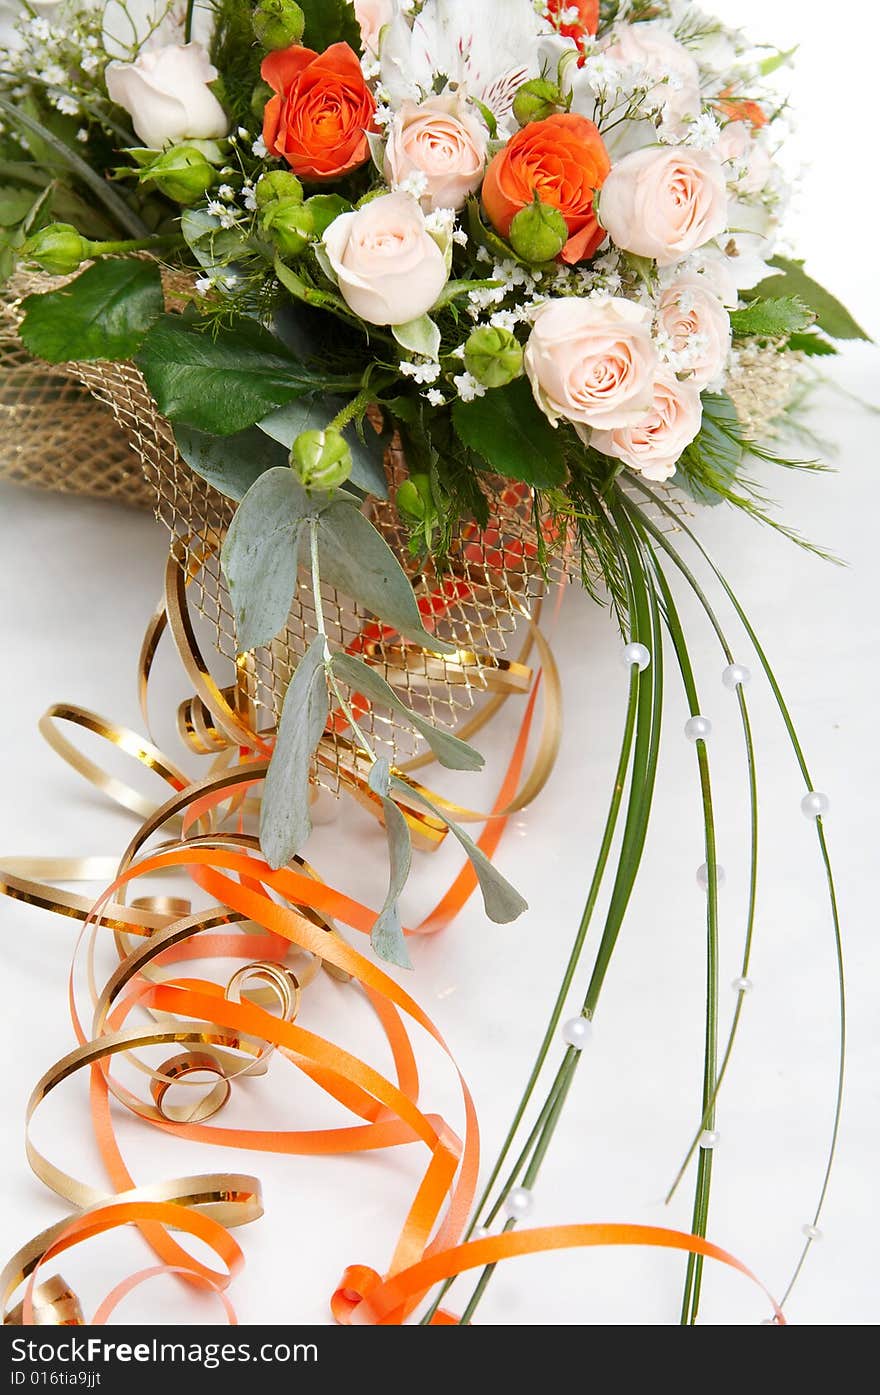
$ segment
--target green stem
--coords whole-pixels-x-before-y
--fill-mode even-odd
[[[362,416],[365,410],[375,398],[375,391],[368,386],[362,388],[354,399],[344,407],[330,423],[327,429],[341,431],[355,419]]]
[[[184,42],[188,44],[192,39],[192,33],[195,4],[195,0],[187,0],[187,4],[184,28]]]
[[[87,243],[89,258],[107,255],[131,253],[148,250],[156,250],[162,247],[185,246],[185,240],[181,234],[168,233],[170,234],[158,234],[147,237],[122,241],[91,241]]]

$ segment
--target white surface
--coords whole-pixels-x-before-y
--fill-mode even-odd
[[[698,531],[738,590],[776,667],[820,787],[833,798],[828,832],[841,898],[851,997],[849,1084],[840,1151],[823,1229],[789,1307],[790,1319],[803,1325],[877,1322],[875,1181],[880,1131],[876,987],[880,974],[876,918],[877,758],[877,419],[828,390],[812,425],[839,442],[839,476],[813,477],[762,470],[790,523],[847,558],[848,570],[828,567],[726,510],[702,514]],[[693,875],[703,858],[695,756],[680,731],[686,715],[670,661],[665,748],[643,873],[607,980],[594,1035],[538,1187],[534,1223],[609,1220],[688,1226],[692,1173],[671,1209],[661,1201],[699,1114],[705,909]],[[739,1254],[778,1294],[787,1282],[818,1190],[833,1110],[836,1008],[831,931],[813,832],[798,810],[803,788],[763,681],[750,689],[761,782],[762,874],[751,995],[722,1104],[709,1236]],[[151,520],[123,509],[1,488],[4,771],[0,854],[118,853],[131,823],[98,800],[39,740],[35,721],[50,702],[65,698],[137,727],[134,671],[140,637],[160,585],[166,538]],[[487,1162],[494,1157],[533,1057],[581,908],[609,792],[625,701],[617,638],[606,613],[572,593],[552,637],[566,685],[566,728],[562,757],[546,794],[504,839],[498,862],[528,897],[533,910],[512,928],[488,926],[476,902],[443,936],[416,946],[410,986],[451,1043],[477,1098]],[[258,1173],[265,1185],[267,1219],[239,1233],[249,1264],[232,1291],[242,1321],[326,1322],[328,1295],[349,1262],[385,1267],[425,1161],[416,1148],[352,1159],[274,1159],[179,1145],[125,1121],[119,1136],[139,1182],[226,1167]],[[880,299],[869,268],[877,185],[857,125],[868,121],[879,23],[864,4],[839,38],[825,6],[740,0],[723,8],[780,46],[802,42],[797,80],[807,177],[797,239],[812,268],[880,335]],[[73,1045],[64,995],[73,924],[9,903],[2,910],[4,975],[0,1112],[4,1255],[61,1215],[62,1207],[28,1172],[20,1134],[26,1098],[37,1075]],[[591,1252],[515,1262],[497,1274],[481,1312],[482,1322],[620,1324],[677,1322],[683,1259],[648,1251]],[[730,1021],[743,927],[746,863],[745,785],[735,701],[720,686],[721,657],[692,606],[684,605],[704,708],[716,724],[711,751],[726,888],[722,900],[722,1028]],[[383,880],[381,835],[355,810],[342,825],[319,832],[314,860],[326,876],[375,901]],[[84,1129],[86,1082],[75,1079],[49,1105],[38,1137],[53,1158],[99,1186],[101,1171]],[[302,1022],[365,1052],[377,1042],[353,996],[326,984],[306,1001]],[[260,1081],[236,1105],[238,1121],[305,1127],[323,1117],[289,1068],[270,1076],[281,1100],[272,1115]],[[144,1256],[135,1242],[102,1242],[63,1266],[88,1306]],[[746,1281],[708,1265],[701,1320],[719,1324],[758,1323],[767,1307]],[[213,1308],[181,1305],[176,1286],[154,1285],[133,1298],[121,1316],[217,1320]],[[835,367],[836,380],[863,396],[876,395],[878,351],[857,345]],[[423,1101],[460,1124],[454,1079],[426,1046]],[[457,860],[445,852],[421,867],[407,904],[412,919],[430,905]],[[184,685],[166,660],[161,687],[182,696]],[[738,656],[756,668],[745,643]]]

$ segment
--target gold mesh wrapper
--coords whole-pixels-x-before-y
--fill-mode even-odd
[[[158,411],[138,369],[131,363],[70,364],[57,369],[31,361],[15,337],[20,301],[30,291],[62,283],[64,278],[18,277],[3,302],[0,369],[7,369],[2,397],[4,413],[14,414],[17,428],[0,450],[0,475],[17,481],[151,505],[174,539],[190,575],[189,602],[206,624],[221,667],[217,682],[233,685],[237,650],[233,612],[220,566],[219,550],[235,506],[189,469],[176,450],[172,429]],[[460,655],[451,661],[387,637],[375,618],[332,588],[322,588],[324,619],[332,643],[368,659],[413,708],[442,726],[457,727],[471,714],[481,694],[501,691],[516,694],[528,691],[531,671],[506,658],[508,642],[547,585],[538,563],[527,491],[496,482],[492,503],[493,525],[483,534],[466,525],[452,543],[450,568],[441,574],[419,570],[406,551],[405,533],[392,502],[376,501],[371,517],[409,573],[424,609],[433,616],[436,635],[454,644]],[[303,571],[287,627],[268,648],[257,650],[248,668],[248,695],[264,728],[274,728],[293,669],[317,632],[311,580]],[[422,752],[422,741],[390,711],[372,705],[358,720],[371,742],[398,764]],[[318,778],[329,788],[338,789],[341,767],[358,759],[349,742],[337,732],[324,747]],[[406,469],[401,454],[391,449],[386,461],[391,498]],[[166,284],[167,299],[184,288]],[[561,559],[554,567],[558,577],[565,572]]]

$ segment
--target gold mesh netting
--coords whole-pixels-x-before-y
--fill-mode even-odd
[[[191,576],[189,602],[207,624],[215,652],[228,664],[230,685],[235,675],[236,643],[233,612],[219,562],[219,548],[235,506],[190,470],[177,452],[171,428],[158,411],[137,368],[131,363],[70,364],[57,369],[29,360],[15,335],[23,295],[62,282],[62,278],[27,275],[15,279],[0,307],[3,328],[0,342],[1,403],[8,422],[0,452],[0,475],[22,482],[150,504],[171,534]],[[435,633],[455,645],[460,655],[450,661],[388,638],[372,616],[331,588],[322,588],[323,617],[332,643],[368,658],[412,707],[442,726],[458,727],[484,692],[525,692],[529,685],[529,671],[505,660],[509,640],[546,586],[538,563],[527,490],[497,482],[493,491],[491,528],[482,532],[464,525],[451,547],[451,567],[440,576],[416,566],[407,555],[404,531],[392,502],[376,502],[371,517],[409,573],[423,608],[433,616]],[[249,695],[265,727],[275,726],[293,669],[318,630],[310,579],[303,572],[287,626],[270,647],[257,651],[248,667]],[[368,738],[398,764],[423,750],[420,739],[390,711],[373,706],[358,717]],[[331,788],[338,788],[340,767],[357,759],[342,733],[332,733],[318,777]],[[401,453],[391,448],[386,459],[391,498],[406,469]]]

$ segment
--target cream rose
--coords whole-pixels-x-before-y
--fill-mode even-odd
[[[723,232],[727,226],[728,208],[725,178],[720,161],[709,152],[683,147],[668,148],[650,147],[629,154],[613,167],[601,191],[598,217],[618,248],[655,260],[660,266],[670,266]]]
[[[360,26],[362,41],[365,52],[378,56],[381,30],[394,19],[396,11],[394,0],[353,0],[356,17]]]
[[[344,300],[358,317],[372,324],[397,326],[421,317],[435,304],[448,279],[446,256],[427,229],[424,215],[417,201],[408,194],[394,193],[374,198],[357,211],[340,215],[324,233],[324,246]]]
[[[648,87],[648,106],[660,108],[665,128],[676,137],[683,135],[688,122],[701,113],[700,71],[697,61],[687,49],[675,39],[671,32],[656,20],[642,23],[623,25],[618,31],[614,41],[605,51],[606,56],[625,69],[632,70],[634,84]]]
[[[671,477],[683,452],[699,433],[702,419],[702,407],[699,388],[691,383],[679,381],[670,370],[660,369],[653,386],[653,405],[637,424],[608,431],[593,430],[589,444],[604,454],[620,460],[649,480],[663,482]]]
[[[583,425],[609,429],[628,426],[637,421],[651,404],[653,383],[659,361],[651,337],[651,311],[623,298],[586,299],[572,297],[549,301],[538,311],[525,353],[525,366],[537,403],[554,423],[561,417]]]
[[[729,353],[731,341],[731,327],[730,316],[719,298],[699,275],[679,277],[662,292],[657,308],[657,326],[665,334],[670,354],[670,365],[676,372],[687,374],[689,383],[702,388],[720,376]]]
[[[229,130],[229,122],[223,108],[207,85],[219,76],[203,47],[195,42],[184,45],[172,44],[142,51],[133,63],[111,62],[105,70],[106,86],[111,99],[131,115],[135,132],[147,148],[160,149],[187,139],[215,139],[225,136]]]
[[[729,175],[737,190],[747,195],[761,193],[769,183],[773,170],[772,160],[764,140],[754,135],[749,124],[744,121],[729,122],[723,129],[715,153],[724,164],[731,164],[733,168]]]
[[[427,211],[443,208],[461,209],[469,195],[479,187],[486,165],[488,132],[483,122],[470,110],[462,97],[453,95],[431,98],[421,103],[405,102],[391,124],[385,159],[385,178],[391,185],[399,185],[413,177],[423,176],[424,191],[421,197],[422,206]]]

